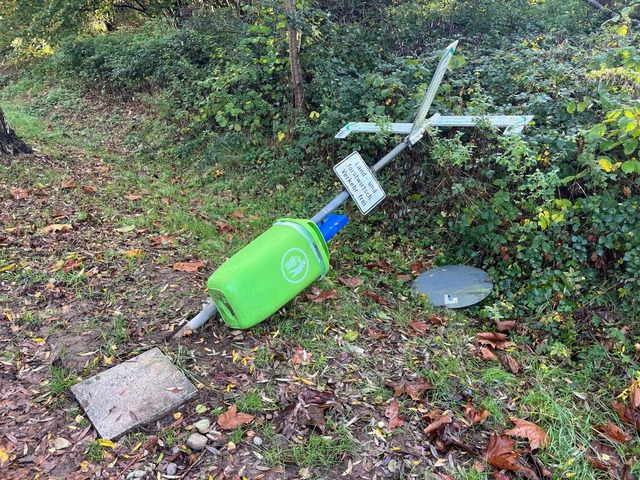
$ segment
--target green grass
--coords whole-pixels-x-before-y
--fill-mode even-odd
[[[51,376],[48,382],[48,387],[52,394],[56,396],[65,392],[78,381],[75,375],[63,367],[52,365],[51,368]]]

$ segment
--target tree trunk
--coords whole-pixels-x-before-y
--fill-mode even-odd
[[[293,88],[294,98],[294,105],[297,110],[302,110],[304,107],[304,93],[299,51],[300,47],[298,37],[298,33],[293,22],[296,12],[295,0],[285,0],[285,9],[289,17],[287,29],[289,40],[289,56]]]
[[[602,4],[596,0],[583,0],[583,2],[596,9],[606,12],[611,16],[617,15],[617,13],[605,5]],[[640,21],[634,18],[630,19],[634,26],[640,25]]]
[[[2,108],[0,106],[0,153],[10,155],[15,155],[19,153],[32,153],[32,149],[17,136],[6,121]]]

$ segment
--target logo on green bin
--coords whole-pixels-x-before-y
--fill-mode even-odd
[[[291,248],[284,253],[281,263],[282,274],[287,281],[291,283],[299,283],[305,279],[309,270],[309,261],[306,253],[302,250],[298,248]]]

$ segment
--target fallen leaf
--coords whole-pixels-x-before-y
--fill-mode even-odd
[[[442,412],[437,409],[433,411],[426,414],[422,416],[422,419],[429,425],[424,429],[424,433],[427,434],[436,431],[441,427],[451,423],[453,420],[453,416],[450,410]]]
[[[520,368],[518,362],[509,355],[503,355],[500,357],[500,361],[506,370],[516,375],[520,373]]]
[[[87,185],[83,185],[82,188],[83,193],[86,194],[93,194],[96,192],[96,188],[92,186]]]
[[[385,298],[372,291],[368,290],[367,290],[363,292],[363,293],[371,298],[377,303],[384,306],[389,304],[389,301]]]
[[[364,282],[365,281],[358,277],[353,277],[349,278],[345,277],[339,277],[338,280],[343,284],[349,287],[354,288],[355,288],[363,284]]]
[[[0,464],[1,464],[9,460],[9,456],[7,452],[5,451],[3,447],[0,447]]]
[[[128,225],[118,228],[116,228],[115,231],[121,233],[128,233],[136,229],[135,225]]]
[[[508,320],[506,321],[496,321],[496,327],[498,332],[507,333],[515,329],[516,325],[516,321],[514,320]]]
[[[302,346],[298,346],[294,352],[291,359],[291,365],[301,364],[305,364],[310,363],[310,359],[313,354],[307,351]]]
[[[404,379],[397,381],[387,381],[386,385],[394,389],[394,396],[398,397],[405,393],[411,397],[412,399],[417,401],[424,392],[435,388],[425,377],[420,377],[411,381]]]
[[[246,413],[237,412],[237,406],[238,405],[234,404],[225,412],[220,415],[217,420],[218,425],[223,429],[228,429],[228,430],[236,428],[242,425],[245,425],[253,421],[254,416]]]
[[[546,448],[550,442],[550,438],[545,430],[539,426],[531,422],[521,419],[513,417],[509,418],[515,425],[513,428],[504,432],[506,435],[519,437],[528,439],[531,449],[535,450],[539,448]]]
[[[243,213],[240,209],[236,209],[232,215],[231,213],[231,216],[232,218],[243,219],[244,217]]]
[[[507,340],[507,335],[502,333],[496,332],[484,332],[480,333],[476,333],[476,337],[479,343],[483,345],[490,345],[494,348],[502,350],[508,347],[515,346],[517,345],[515,343]]]
[[[72,225],[68,224],[53,224],[48,226],[40,228],[37,233],[45,234],[63,231],[67,231],[73,229]]]
[[[193,262],[179,262],[174,264],[172,268],[175,271],[180,271],[192,273],[197,271],[200,268],[206,265],[206,261],[195,261]]]
[[[116,443],[110,440],[101,438],[96,440],[96,442],[102,447],[108,448],[112,448],[116,447]]]
[[[483,360],[494,360],[498,361],[500,360],[498,356],[490,349],[486,347],[480,347],[480,355]]]
[[[614,443],[623,444],[631,440],[632,436],[627,433],[619,427],[611,422],[605,425],[603,424],[594,426],[595,430],[601,433]]]
[[[130,201],[134,201],[138,200],[142,198],[140,195],[127,195],[125,198]]]
[[[593,468],[607,472],[616,480],[632,480],[635,478],[631,472],[629,465],[625,464],[618,454],[615,448],[609,446],[593,440],[590,444],[591,449],[585,453],[586,460]]]
[[[517,455],[514,451],[516,440],[510,438],[505,436],[494,433],[490,438],[486,448],[484,452],[484,456],[487,462],[492,466],[500,470],[507,470],[517,472],[530,479],[538,479],[537,474],[532,470],[524,466],[519,463]]]
[[[322,290],[317,287],[313,286],[312,289],[312,293],[306,294],[308,299],[315,303],[320,303],[326,301],[330,299],[335,299],[339,298],[339,294],[335,289],[327,290]]]
[[[441,325],[446,324],[447,320],[445,317],[441,317],[436,315],[430,315],[427,319],[429,322],[435,325]]]
[[[137,249],[132,249],[125,252],[124,251],[124,255],[128,258],[130,258],[139,257],[144,255],[144,251],[139,248],[135,248]]]
[[[349,330],[344,334],[343,339],[348,342],[352,342],[356,340],[359,336],[359,332],[358,332],[354,330]]]
[[[422,322],[413,320],[408,322],[408,325],[414,330],[418,333],[425,333],[430,327],[430,326]]]
[[[619,417],[622,422],[632,425],[636,428],[636,430],[640,431],[640,413],[636,409],[615,401],[611,404],[618,414]]]
[[[399,274],[397,275],[396,276],[396,280],[400,283],[405,283],[411,281],[413,278],[413,276],[408,274]]]
[[[219,232],[224,234],[233,232],[234,228],[226,223],[222,221],[217,220],[213,222],[216,227],[218,228]]]
[[[474,425],[483,421],[490,416],[490,412],[484,408],[476,409],[473,405],[471,398],[467,398],[466,409],[466,414],[467,418],[471,421],[471,425]]]
[[[82,259],[76,258],[68,258],[64,263],[61,268],[64,272],[69,272],[81,266],[82,264]]]
[[[29,197],[30,190],[26,189],[16,188],[14,188],[9,190],[10,195],[16,200],[18,200],[25,199]]]
[[[391,271],[391,266],[385,261],[381,259],[374,261],[365,264],[365,267],[371,269],[378,269],[382,271]]]
[[[411,265],[410,269],[412,274],[417,276],[425,270],[427,269],[427,266],[421,261],[420,261],[416,263],[412,265]]]
[[[389,334],[384,333],[380,328],[376,327],[369,327],[367,331],[367,333],[371,338],[379,340],[381,339],[388,338]]]
[[[158,235],[153,237],[150,237],[150,241],[155,245],[166,244],[164,243],[171,244],[175,241],[174,237],[168,236],[161,234]]]
[[[399,406],[398,402],[394,399],[385,409],[385,417],[389,420],[387,426],[390,431],[404,424],[404,418],[399,415]]]
[[[72,189],[76,187],[77,186],[77,182],[75,178],[70,178],[62,184],[62,189]]]

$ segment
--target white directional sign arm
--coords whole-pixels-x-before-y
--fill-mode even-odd
[[[413,124],[409,123],[393,123],[381,125],[370,122],[352,122],[343,127],[334,138],[346,138],[351,133],[377,133],[381,131],[397,134],[406,134],[410,133]]]
[[[454,53],[458,43],[458,40],[446,47],[429,86],[426,94],[416,114],[412,130],[412,133],[421,128],[430,108],[448,66]]]
[[[516,116],[506,115],[490,115],[488,116],[438,116],[428,120],[427,123],[437,127],[472,127],[486,121],[496,128],[506,128],[504,134],[520,132],[534,117],[530,115],[520,115]]]

